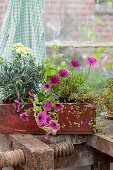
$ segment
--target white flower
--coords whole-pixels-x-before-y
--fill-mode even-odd
[[[25,47],[25,49],[27,53],[28,54],[33,55],[33,50],[29,48]]]
[[[28,55],[33,55],[33,50],[29,48],[25,47],[24,46],[24,45],[20,43],[17,43],[13,45],[12,50],[16,50],[16,52],[22,56],[26,56],[25,57]]]
[[[15,50],[19,48],[19,47],[23,47],[25,46],[21,43],[15,43],[17,44],[13,44],[12,49],[13,50]]]
[[[21,54],[21,56],[25,56],[26,58],[27,54],[27,53],[24,47],[18,47],[20,48],[16,49],[16,52],[19,54]]]

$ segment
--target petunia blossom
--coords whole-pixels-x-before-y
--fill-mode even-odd
[[[61,78],[65,78],[69,75],[68,72],[69,71],[63,70],[61,69],[59,72],[59,74]]]
[[[61,103],[54,103],[54,108],[57,112],[58,111],[62,110],[63,107]]]
[[[75,67],[80,67],[81,66],[80,62],[76,60],[72,60],[72,66]]]
[[[96,64],[96,60],[97,59],[88,57],[87,62],[91,65],[92,65]]]
[[[59,128],[61,127],[57,124],[58,123],[53,120],[52,119],[49,123],[49,125],[52,129],[57,130],[61,129]]]
[[[16,102],[15,106],[16,104],[16,108],[17,112],[20,112],[21,110],[21,106],[24,104],[20,103],[17,99],[15,102]]]
[[[35,94],[34,94],[30,92],[29,93],[29,94],[32,100],[33,99],[34,101],[35,97]]]
[[[58,76],[54,75],[52,76],[51,76],[50,80],[50,84],[54,85],[52,86],[58,86],[56,85],[60,84],[60,78]]]
[[[46,112],[39,112],[41,113],[37,116],[38,120],[37,124],[39,125],[43,125],[46,121]]]
[[[53,133],[53,131],[48,131],[44,137],[47,139],[49,135]]]
[[[28,112],[23,112],[21,115],[20,113],[20,117],[24,120],[29,120],[28,117]]]
[[[46,90],[50,90],[51,83],[50,85],[50,83],[46,83],[45,85],[44,83],[44,87]]]
[[[51,116],[52,115],[47,115],[46,118],[46,122],[48,122],[52,119]]]
[[[43,105],[43,109],[47,111],[51,110],[52,103],[50,102],[52,101],[47,100]]]

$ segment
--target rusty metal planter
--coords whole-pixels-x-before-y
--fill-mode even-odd
[[[95,105],[90,103],[91,104],[85,103],[77,104],[71,103],[73,104],[68,103],[66,104],[65,102],[63,109],[59,115],[59,122],[61,126],[60,131],[59,130],[58,134],[90,134],[94,133],[93,128],[89,126],[89,122],[90,120],[94,120],[96,116]],[[37,125],[35,121],[33,112],[31,113],[29,117],[29,121],[22,122],[24,121],[21,119],[20,118],[20,113],[16,112],[16,109],[14,108],[14,104],[0,104],[0,133],[21,133],[40,134],[44,134],[44,131],[40,129]],[[24,109],[28,109],[33,106],[31,104],[27,104],[24,108]],[[21,112],[22,113],[23,109]]]

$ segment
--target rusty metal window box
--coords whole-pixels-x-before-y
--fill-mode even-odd
[[[95,7],[94,11],[95,9],[95,14],[99,15],[103,15],[108,14],[109,15],[113,15],[113,2],[109,2],[106,0],[95,0],[95,4],[94,9]]]

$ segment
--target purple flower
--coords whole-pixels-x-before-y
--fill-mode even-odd
[[[30,98],[34,100],[35,98],[35,94],[34,94],[30,92],[29,91],[29,95],[32,97]]]
[[[51,110],[51,105],[52,107],[51,101],[48,100],[44,103],[43,108],[43,109],[47,111]]]
[[[46,112],[39,112],[41,113],[37,116],[38,120],[37,124],[39,125],[43,125],[46,121]]]
[[[67,73],[69,72],[65,70],[61,70],[60,69],[59,74],[61,78],[66,78],[69,74]]]
[[[49,125],[52,129],[57,130],[61,129],[60,128],[60,126],[53,120],[52,119],[49,123]]]
[[[21,106],[24,104],[20,103],[17,99],[15,102],[16,102],[16,108],[17,112],[20,112],[21,110]]]
[[[51,116],[52,115],[47,115],[46,118],[47,123],[48,122],[52,119]]]
[[[72,66],[76,67],[80,67],[81,65],[79,61],[73,60],[72,61]]]
[[[91,65],[92,65],[96,64],[96,60],[97,59],[88,57],[87,62]]]
[[[46,90],[50,90],[50,83],[46,83],[45,85],[44,83],[44,87]]]
[[[60,78],[57,77],[59,76],[54,75],[52,76],[51,76],[50,80],[50,84],[54,85],[52,86],[57,86],[60,82]]]
[[[29,120],[28,117],[28,112],[23,112],[25,113],[20,114],[20,117],[24,120]]]
[[[54,105],[54,109],[57,111],[63,110],[62,109],[63,107],[61,103],[57,103],[59,104],[55,103]]]
[[[46,122],[42,125],[47,126],[48,126],[50,125]]]
[[[53,131],[48,131],[44,137],[47,139],[49,135],[53,133]]]

